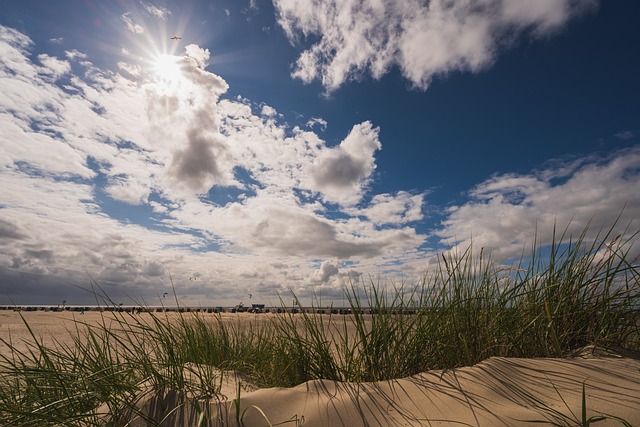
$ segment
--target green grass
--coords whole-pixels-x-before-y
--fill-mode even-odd
[[[102,425],[137,414],[134,400],[141,390],[178,390],[178,403],[195,396],[203,402],[217,401],[227,405],[228,413],[209,414],[203,409],[200,422],[213,417],[222,425],[241,424],[240,396],[232,404],[220,395],[223,371],[238,371],[257,386],[292,386],[314,379],[360,382],[398,378],[433,369],[447,369],[474,364],[492,356],[521,357],[558,357],[589,344],[640,351],[640,266],[628,255],[637,232],[622,240],[605,233],[593,243],[586,242],[586,231],[574,240],[558,235],[550,248],[534,247],[530,255],[511,266],[496,264],[484,250],[444,254],[435,270],[426,274],[418,284],[354,283],[343,291],[352,314],[344,315],[307,313],[275,315],[250,322],[231,322],[215,315],[146,313],[142,315],[116,312],[104,315],[101,325],[87,325],[77,319],[74,343],[45,346],[34,333],[28,350],[21,350],[9,340],[1,342],[13,352],[0,360],[0,418],[8,425],[34,426],[47,425]]]

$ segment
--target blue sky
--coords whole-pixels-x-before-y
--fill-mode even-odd
[[[475,246],[489,248],[498,262],[518,257],[533,241],[548,243],[554,224],[574,235],[591,223],[590,238],[621,216],[616,234],[639,229],[640,179],[640,59],[638,55],[640,5],[626,1],[515,0],[455,1],[185,1],[12,1],[4,2],[0,27],[0,303],[57,303],[62,295],[71,305],[94,302],[88,289],[94,279],[110,296],[154,303],[173,287],[184,304],[234,304],[249,297],[274,304],[291,290],[304,299],[314,294],[339,301],[344,284],[381,277],[387,282],[416,281],[435,263],[439,252]]]

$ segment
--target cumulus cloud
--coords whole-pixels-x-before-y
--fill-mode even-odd
[[[352,285],[357,285],[362,275],[362,273],[333,261],[325,260],[309,275],[308,284],[298,292],[301,296],[310,297],[314,300],[314,304],[321,305],[323,298],[332,302],[342,299],[344,290]]]
[[[352,211],[355,215],[358,213],[365,216],[377,225],[392,224],[403,224],[423,219],[422,208],[424,201],[424,194],[413,195],[404,191],[399,191],[396,195],[386,194],[379,194],[374,196],[368,206],[362,209]]]
[[[339,270],[335,263],[328,261],[324,261],[320,266],[320,268],[313,273],[311,280],[314,282],[328,283],[331,278],[339,273]]]
[[[452,208],[437,235],[454,245],[467,246],[473,241],[474,246],[489,248],[499,258],[517,257],[532,243],[538,229],[537,243],[543,245],[552,242],[551,230],[556,226],[574,236],[580,235],[587,224],[591,224],[587,238],[593,240],[602,227],[610,227],[618,220],[614,235],[623,233],[629,225],[634,231],[640,224],[636,214],[640,208],[640,200],[637,196],[637,190],[640,186],[640,146],[602,156],[591,156],[571,161],[555,162],[533,173],[523,175],[515,174],[497,175],[476,186],[470,193],[470,202]]]
[[[266,105],[264,105],[262,106],[261,115],[268,117],[275,117],[277,114],[277,109],[276,111],[273,107]]]
[[[347,137],[342,141],[338,147],[324,149],[316,159],[310,169],[311,183],[311,188],[321,192],[325,200],[338,203],[353,204],[359,201],[369,178],[376,168],[374,153],[382,148],[378,136],[380,128],[374,128],[370,122],[366,121],[358,125],[355,125]]]
[[[294,67],[293,76],[307,83],[319,79],[329,93],[346,82],[366,74],[378,79],[396,65],[411,84],[425,90],[435,76],[445,76],[449,73],[459,71],[477,72],[491,65],[503,49],[522,36],[543,37],[560,29],[571,19],[596,6],[598,1],[548,0],[531,2],[526,0],[488,0],[475,2],[467,0],[432,0],[427,2],[414,0],[349,1],[327,0],[274,0],[277,20],[292,43],[309,40],[315,41],[301,53]]]

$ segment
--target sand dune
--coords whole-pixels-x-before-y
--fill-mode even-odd
[[[241,389],[241,411],[246,426],[268,426],[265,417],[273,424],[288,422],[284,425],[326,426],[528,426],[539,420],[564,425],[577,425],[582,415],[582,383],[586,384],[587,417],[603,414],[621,418],[635,426],[640,425],[640,361],[621,357],[594,357],[567,359],[533,359],[491,358],[475,366],[443,371],[433,371],[398,380],[358,384],[319,380],[311,381],[292,388]],[[165,425],[195,425],[207,401],[193,396],[183,396],[171,390],[153,392],[149,391],[141,394],[137,407],[145,414]],[[216,419],[235,421],[236,410],[234,402],[240,377],[229,373],[221,391],[223,401],[208,404],[207,425],[216,425]],[[597,425],[622,425],[618,420],[611,418]],[[132,426],[149,425],[139,418]],[[126,417],[129,422],[137,416]]]

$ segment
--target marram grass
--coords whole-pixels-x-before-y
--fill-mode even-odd
[[[10,340],[1,342],[12,351],[0,359],[0,419],[4,425],[20,426],[63,425],[68,426],[111,425],[136,413],[135,400],[143,388],[159,391],[168,390],[216,401],[219,397],[223,371],[236,371],[257,386],[292,386],[314,379],[360,382],[398,378],[433,369],[446,369],[474,364],[492,356],[521,357],[561,357],[587,345],[640,351],[640,269],[637,259],[628,259],[637,232],[623,242],[607,234],[594,243],[586,243],[585,234],[566,242],[562,236],[548,248],[534,248],[530,256],[509,267],[496,264],[482,249],[476,254],[471,246],[465,252],[443,255],[437,268],[424,276],[422,282],[412,286],[386,286],[374,282],[353,284],[343,292],[352,314],[344,315],[308,313],[275,315],[251,322],[228,322],[217,316],[188,313],[172,317],[151,312],[142,316],[116,312],[97,326],[77,322],[74,343],[46,346],[33,334],[29,349],[20,351]],[[210,416],[220,425],[242,425],[239,395],[227,414],[202,414],[201,421]]]

